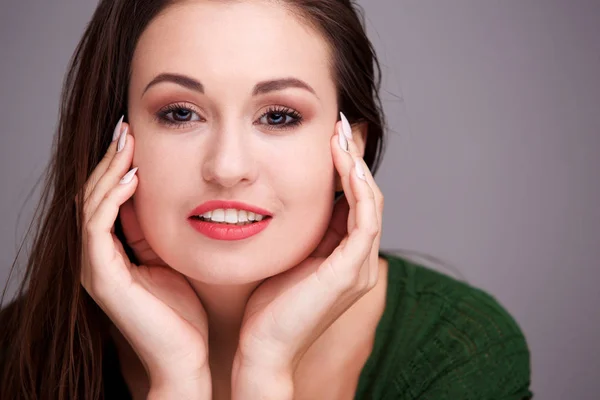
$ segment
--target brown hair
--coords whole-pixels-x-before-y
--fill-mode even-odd
[[[121,115],[127,115],[127,94],[132,58],[139,37],[150,22],[174,2],[166,0],[101,0],[74,54],[64,83],[58,127],[53,148],[53,155],[46,173],[41,199],[28,232],[34,232],[33,245],[17,295],[18,300],[2,311],[0,324],[0,399],[98,399],[103,397],[102,380],[102,347],[109,323],[108,319],[80,285],[81,234],[75,219],[83,214],[81,208],[74,200],[110,144],[112,127]],[[378,169],[384,146],[384,120],[379,94],[381,71],[373,48],[366,35],[361,10],[349,0],[284,0],[284,4],[321,33],[331,46],[333,75],[337,83],[339,107],[352,123],[365,122],[369,125],[364,159],[374,173]],[[126,243],[117,222],[116,234]]]

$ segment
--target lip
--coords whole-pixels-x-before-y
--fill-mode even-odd
[[[272,219],[271,216],[261,221],[246,225],[239,226],[200,220],[198,219],[189,218],[189,221],[192,227],[200,233],[212,239],[228,241],[242,240],[256,235],[265,229],[266,229]]]
[[[237,201],[232,201],[212,200],[204,203],[195,208],[190,214],[189,217],[191,217],[204,214],[204,213],[218,209],[231,209],[244,210],[252,212],[265,216],[272,217],[272,213],[266,210],[252,205]]]

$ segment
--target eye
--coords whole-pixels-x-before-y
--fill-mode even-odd
[[[171,104],[162,109],[157,113],[157,117],[159,122],[169,126],[184,127],[188,126],[192,122],[199,121],[203,120],[198,114],[188,106],[183,104]]]
[[[275,106],[268,109],[259,119],[259,123],[267,126],[267,129],[288,129],[300,125],[303,119],[300,113],[290,108],[281,106]]]

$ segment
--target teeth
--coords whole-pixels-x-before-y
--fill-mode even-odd
[[[234,209],[227,209],[225,212],[225,222],[233,224],[238,223],[238,212]]]
[[[248,211],[244,210],[228,209],[218,209],[202,214],[200,217],[205,220],[215,222],[233,224],[239,224],[250,223],[256,221],[262,221],[265,217],[265,216]]]
[[[213,210],[210,219],[214,222],[225,222],[225,210],[221,209],[216,209],[218,210]]]

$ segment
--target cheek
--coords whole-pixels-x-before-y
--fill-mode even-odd
[[[282,225],[285,236],[294,235],[294,249],[287,249],[292,252],[298,252],[297,258],[305,257],[313,251],[320,241],[329,223],[333,206],[335,186],[335,170],[329,146],[329,138],[325,140],[319,140],[319,146],[315,146],[313,141],[311,147],[297,148],[278,161],[279,169],[273,169],[273,175],[279,184],[276,190],[282,202],[284,211]]]
[[[293,147],[287,148],[276,157],[270,164],[272,179],[280,182],[281,188],[277,190],[284,201],[292,203],[297,208],[301,203],[309,207],[311,202],[318,204],[325,204],[329,192],[333,193],[335,186],[335,173],[328,136],[321,132],[321,134],[309,137],[305,140],[298,140]]]
[[[177,222],[181,223],[185,211],[179,205],[186,194],[182,192],[188,186],[186,182],[191,178],[185,174],[190,174],[193,168],[187,161],[185,157],[178,157],[178,150],[174,146],[154,140],[140,138],[136,143],[136,148],[134,156],[134,163],[139,169],[138,175],[139,183],[134,196],[134,202],[140,225],[149,240],[159,247],[159,240],[153,236],[175,234]]]

